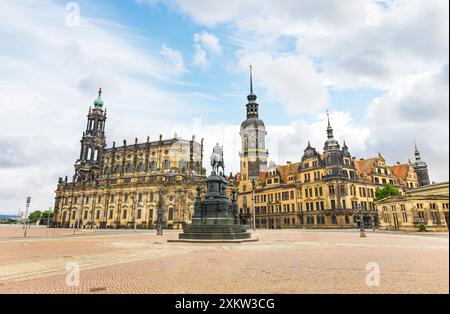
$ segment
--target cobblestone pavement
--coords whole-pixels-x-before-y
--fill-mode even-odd
[[[24,239],[0,239],[0,293],[449,293],[449,244],[448,233],[434,236],[417,234],[369,233],[367,238],[360,238],[357,231],[258,230],[254,233],[261,241],[241,244],[212,244],[168,243],[167,239],[177,239],[178,232],[167,232],[161,237],[152,232],[99,231],[75,236],[71,235]],[[68,271],[64,268],[70,261],[80,264],[80,284],[76,287],[69,287],[65,284]],[[368,286],[365,281],[371,269],[366,269],[367,263],[377,262],[380,269],[380,286]]]
[[[40,237],[45,237],[61,235],[69,235],[74,233],[73,229],[69,229],[55,228],[48,229],[46,226],[42,226],[31,225],[27,227],[27,238]],[[0,239],[9,238],[24,238],[24,225],[0,225]],[[77,234],[90,233],[94,230],[86,229],[84,230],[77,230],[76,232]]]

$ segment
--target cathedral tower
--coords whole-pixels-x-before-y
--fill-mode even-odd
[[[87,116],[87,125],[81,140],[81,146],[79,158],[75,164],[75,170],[74,181],[82,181],[95,179],[99,175],[101,170],[100,159],[102,152],[106,145],[105,131],[106,115],[106,109],[103,111],[103,102],[101,98],[102,90],[99,88],[98,97],[94,102],[94,108],[89,107],[89,112]]]
[[[414,151],[415,157],[414,168],[416,172],[419,184],[419,186],[423,186],[428,185],[430,184],[430,180],[429,178],[427,164],[423,161],[421,160],[420,151],[419,153],[416,143],[415,146],[415,153]]]
[[[242,122],[240,132],[242,147],[240,154],[240,161],[241,177],[243,181],[251,181],[258,178],[261,172],[267,170],[267,162],[268,152],[265,146],[265,139],[267,134],[264,123],[259,117],[258,110],[259,105],[256,102],[257,97],[253,91],[252,72],[252,68],[250,65],[250,92],[247,98],[248,102],[246,106],[247,119]]]

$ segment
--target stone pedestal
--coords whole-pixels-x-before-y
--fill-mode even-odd
[[[179,234],[179,240],[173,240],[177,242],[237,242],[256,241],[259,239],[252,238],[246,227],[239,224],[237,213],[237,207],[235,195],[231,202],[226,195],[227,180],[223,177],[214,173],[206,179],[207,185],[207,192],[204,199],[201,198],[200,191],[198,187],[194,213],[192,220],[192,224],[185,225],[183,229],[183,233]]]

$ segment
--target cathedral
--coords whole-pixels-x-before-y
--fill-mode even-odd
[[[236,177],[238,192],[238,212],[242,223],[254,225],[258,228],[355,228],[361,220],[367,225],[378,226],[378,213],[375,203],[375,190],[390,183],[402,193],[411,189],[430,184],[426,163],[421,160],[417,145],[415,149],[415,162],[400,163],[389,165],[380,153],[375,157],[366,159],[362,158],[358,159],[351,155],[349,148],[345,142],[341,145],[335,137],[329,115],[325,132],[326,136],[321,153],[309,143],[297,162],[289,162],[284,165],[276,165],[273,161],[268,163],[269,153],[265,145],[267,133],[264,122],[259,118],[257,98],[253,90],[253,81],[252,70],[250,67],[250,92],[247,98],[246,111],[246,119],[242,122],[240,133],[242,144],[240,155],[240,172]]]
[[[164,227],[169,228],[181,228],[182,224],[191,221],[196,193],[196,187],[204,185],[205,171],[202,164],[203,158],[203,139],[199,144],[193,135],[191,140],[186,140],[176,137],[165,139],[160,134],[159,139],[152,141],[148,136],[146,142],[139,142],[137,138],[129,145],[124,139],[122,147],[113,142],[112,147],[106,147],[105,129],[107,116],[100,89],[93,108],[89,108],[86,127],[81,139],[80,153],[76,162],[73,178],[70,183],[67,177],[59,179],[56,192],[54,224],[58,227],[99,228],[153,228],[156,222],[156,211],[161,194],[164,213]]]

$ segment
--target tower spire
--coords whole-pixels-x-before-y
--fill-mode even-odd
[[[248,102],[246,106],[247,110],[247,118],[252,117],[258,117],[258,105],[256,102],[257,96],[254,94],[253,89],[253,84],[252,69],[253,69],[252,65],[249,66],[250,80],[250,92],[248,96],[247,95]]]
[[[327,109],[327,118],[328,122],[327,131],[327,135],[328,139],[332,139],[333,137],[333,130],[331,126],[329,114],[329,112]]]
[[[252,72],[252,65],[249,66],[250,76],[250,94],[254,93],[253,92],[253,87]]]
[[[414,143],[415,151],[414,153],[416,161],[419,161],[421,158],[419,150],[418,150],[416,141],[414,138]]]
[[[102,88],[100,87],[98,92],[98,96],[96,100],[95,99],[94,104],[95,108],[102,108],[104,104],[103,105],[103,100],[101,98],[102,92]]]

